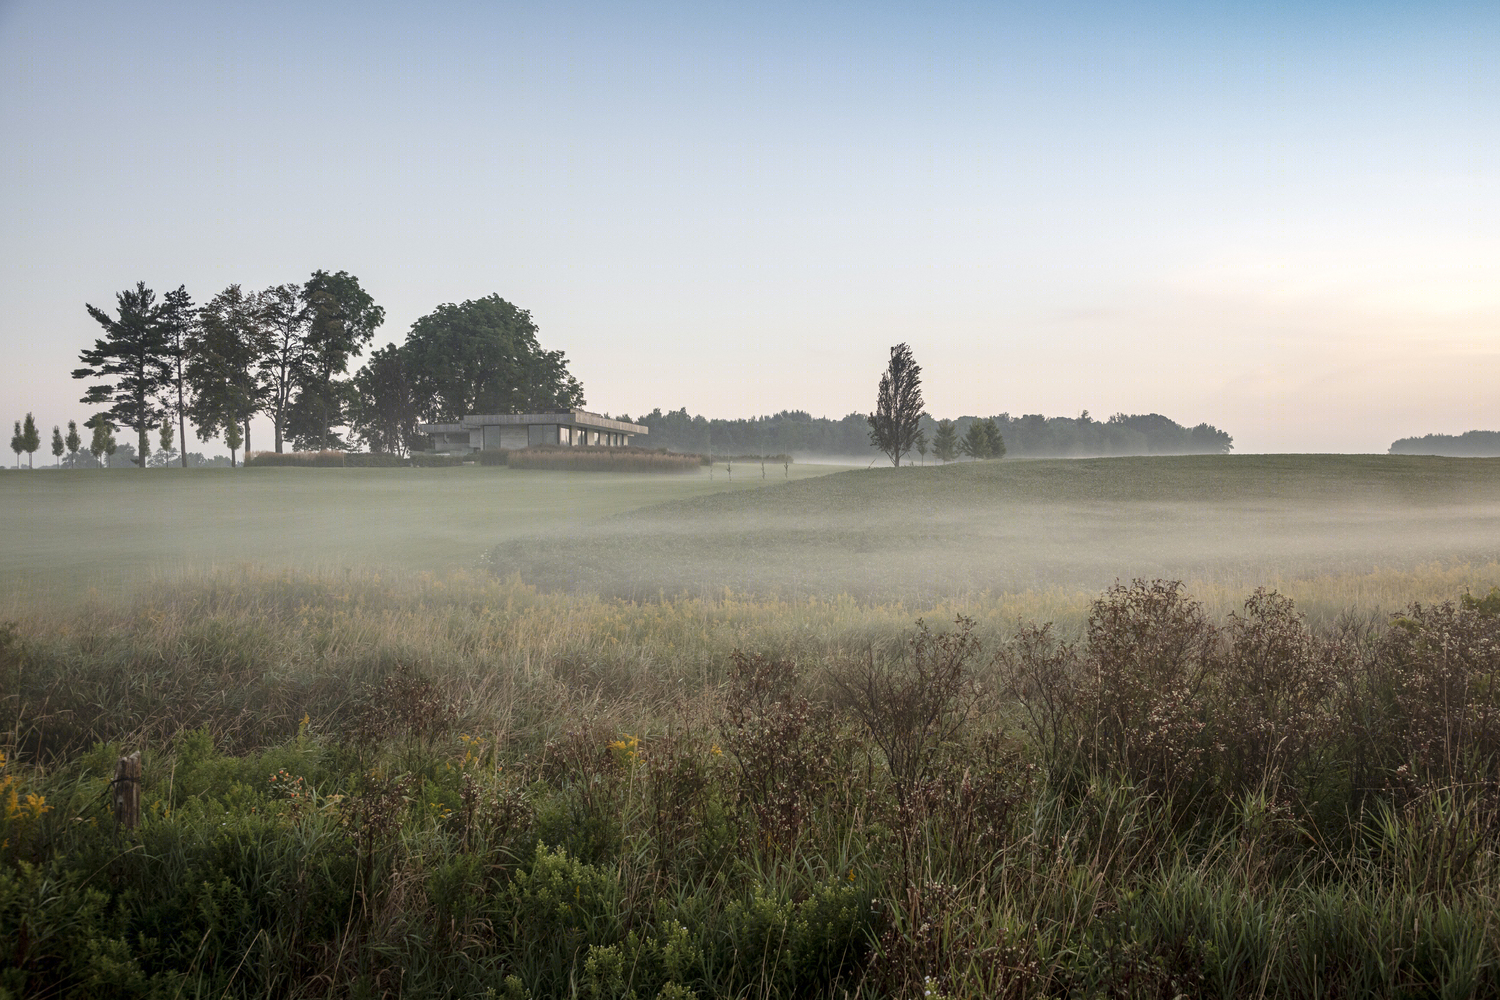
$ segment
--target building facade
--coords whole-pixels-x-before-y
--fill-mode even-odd
[[[649,433],[645,426],[613,419],[588,411],[573,409],[540,413],[514,414],[468,415],[455,422],[419,424],[418,431],[431,437],[434,451],[459,455],[498,449],[513,450],[541,446],[587,446],[626,447],[631,445],[633,437]]]

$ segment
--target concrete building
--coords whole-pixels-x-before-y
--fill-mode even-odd
[[[574,409],[539,413],[479,415],[463,416],[458,422],[419,424],[418,431],[431,436],[434,450],[441,453],[459,454],[498,449],[514,450],[536,446],[594,446],[621,447],[630,446],[632,436],[648,434],[648,427],[609,418],[587,411]]]

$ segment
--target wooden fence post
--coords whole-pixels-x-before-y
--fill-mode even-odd
[[[138,825],[140,814],[140,790],[142,774],[141,755],[138,750],[129,756],[123,756],[118,759],[113,785],[113,797],[114,813],[118,827],[133,829]]]

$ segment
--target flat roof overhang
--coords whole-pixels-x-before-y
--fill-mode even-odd
[[[418,429],[423,433],[456,433],[486,426],[511,425],[556,425],[587,428],[636,435],[649,434],[649,429],[641,425],[612,419],[587,411],[574,409],[547,413],[501,414],[481,414],[464,416],[456,423],[447,422],[443,423],[421,424]]]

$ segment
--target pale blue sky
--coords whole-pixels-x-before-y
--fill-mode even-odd
[[[142,279],[160,292],[184,283],[200,302],[233,281],[251,288],[304,279],[315,268],[350,270],[388,311],[379,342],[395,340],[437,304],[496,293],[533,312],[545,346],[566,351],[594,409],[635,413],[658,405],[731,418],[797,407],[832,416],[869,408],[889,345],[911,342],[933,414],[1152,411],[1228,429],[1240,451],[1383,451],[1396,436],[1500,426],[1500,5],[1238,4],[611,5],[181,4],[10,3],[0,4],[0,411],[7,423],[32,409],[43,427],[88,415],[68,374],[98,331],[83,309]]]

